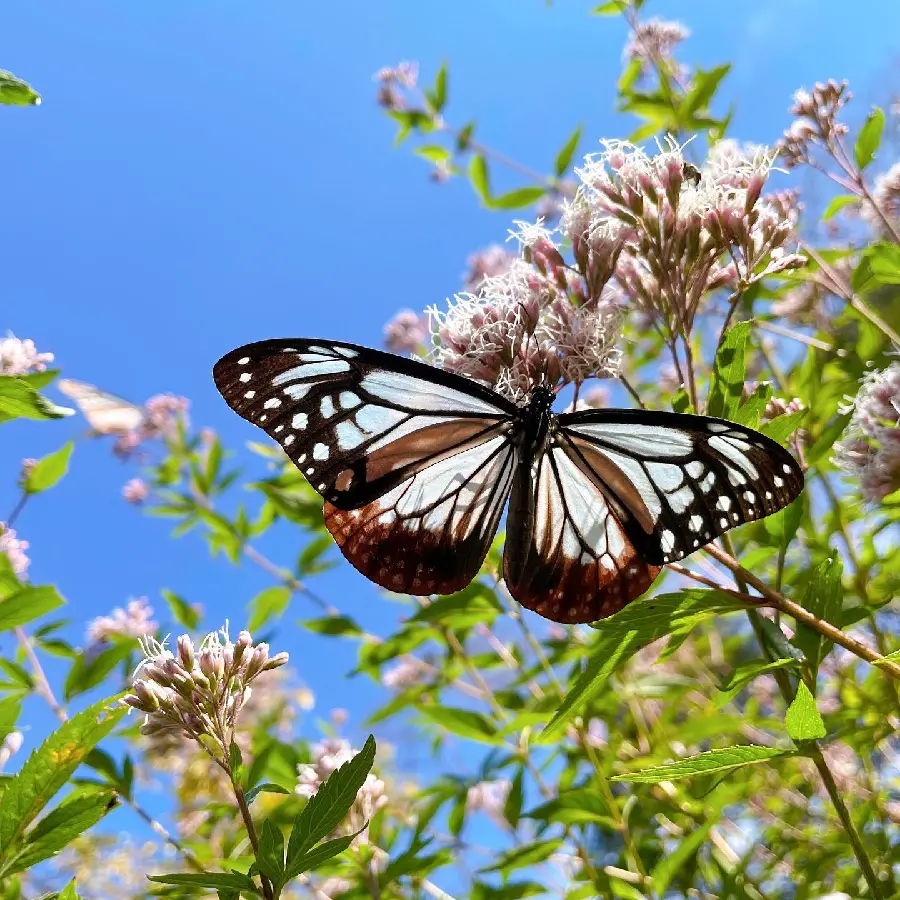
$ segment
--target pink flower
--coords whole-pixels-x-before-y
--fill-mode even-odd
[[[126,609],[115,608],[110,615],[97,617],[89,625],[87,631],[87,640],[93,644],[104,642],[116,637],[124,637],[136,639],[154,633],[159,625],[152,619],[153,609],[149,604],[146,597],[140,597],[129,602]]]
[[[878,232],[886,232],[887,228],[883,220],[882,215],[890,221],[896,229],[900,229],[900,162],[897,162],[884,173],[876,177],[872,197],[874,204],[866,202],[862,205],[861,212],[862,218]]]
[[[663,20],[656,17],[643,21],[638,21],[623,51],[623,57],[627,60],[635,59],[640,62],[642,75],[659,64],[671,64],[673,53],[677,45],[691,34],[689,29],[680,22]]]
[[[467,262],[468,267],[464,279],[464,291],[473,293],[477,292],[485,278],[501,276],[508,271],[516,258],[514,254],[510,253],[503,247],[495,244],[469,256]]]
[[[466,801],[466,808],[468,812],[483,811],[496,822],[505,824],[504,809],[512,784],[506,779],[498,779],[490,781],[482,781],[472,786],[468,789]]]
[[[28,541],[18,539],[16,531],[0,521],[0,552],[6,555],[12,566],[14,573],[20,577],[24,576],[30,564],[30,560],[25,552],[30,546]]]
[[[122,488],[122,496],[128,503],[135,504],[140,504],[146,499],[149,493],[149,487],[142,479],[137,477],[129,480]]]
[[[378,104],[388,110],[402,110],[408,105],[406,91],[414,89],[417,85],[418,73],[418,63],[402,61],[395,68],[386,67],[379,70],[374,77],[378,83],[377,100]]]
[[[148,436],[155,436],[154,432],[165,436],[172,434],[179,420],[187,425],[187,412],[190,402],[187,398],[170,394],[158,394],[146,401],[145,407],[147,414],[147,421],[144,426]]]
[[[22,375],[32,372],[38,372],[46,370],[46,364],[52,362],[54,358],[54,353],[41,353],[37,352],[34,342],[29,339],[22,340],[10,334],[5,338],[0,340],[0,374],[7,375]]]
[[[421,662],[413,657],[408,657],[382,673],[382,683],[390,690],[401,690],[419,683],[422,679],[424,666]]]
[[[816,83],[812,92],[801,89],[796,91],[790,112],[797,117],[784,133],[777,145],[779,160],[788,170],[800,164],[810,162],[812,148],[817,145],[832,151],[836,145],[836,140],[847,133],[847,126],[837,120],[838,113],[852,99],[852,95],[847,89],[848,81],[839,83],[830,78],[829,81]]]
[[[422,315],[411,310],[406,309],[399,312],[387,324],[384,329],[384,344],[392,353],[416,353],[423,346],[428,336],[426,320]]]

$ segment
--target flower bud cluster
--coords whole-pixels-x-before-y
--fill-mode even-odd
[[[110,615],[97,617],[89,625],[87,631],[87,640],[93,644],[101,643],[120,637],[139,639],[156,631],[158,624],[152,620],[153,610],[146,597],[139,597],[129,602],[125,609],[115,608]]]
[[[4,522],[0,522],[0,553],[4,554],[9,560],[15,575],[24,577],[31,562],[26,552],[30,545],[28,541],[19,539],[15,530],[7,526]]]
[[[286,652],[270,657],[267,643],[254,644],[248,631],[241,631],[236,641],[230,641],[226,628],[208,635],[197,648],[187,634],[178,637],[175,654],[149,636],[140,641],[145,657],[136,671],[131,693],[122,700],[126,704],[147,714],[140,731],[146,735],[168,730],[180,732],[197,741],[219,761],[227,760],[231,739],[237,718],[250,695],[250,684],[263,672],[280,667],[289,660]]]
[[[652,68],[663,65],[673,67],[673,54],[676,47],[691,34],[689,29],[680,22],[663,20],[656,16],[647,20],[636,22],[632,34],[624,48],[623,53],[624,60],[638,60],[641,67],[641,75],[647,74]]]
[[[0,339],[0,375],[22,375],[34,372],[44,371],[49,363],[54,360],[54,353],[39,353],[33,341],[29,339],[22,340],[10,334],[5,338]]]
[[[846,80],[839,83],[832,78],[825,82],[816,83],[811,93],[803,89],[796,91],[790,113],[796,117],[776,145],[780,162],[789,169],[801,164],[810,162],[812,148],[817,145],[832,151],[838,139],[847,133],[848,129],[845,124],[838,121],[838,113],[853,97],[847,89],[848,84]]]
[[[379,70],[374,78],[378,82],[377,99],[378,104],[386,109],[396,111],[403,110],[408,106],[405,91],[416,88],[418,77],[418,63],[402,61],[395,67],[386,67]]]

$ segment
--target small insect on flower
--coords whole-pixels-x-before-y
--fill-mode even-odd
[[[504,374],[522,398],[517,402],[473,379],[414,360],[339,341],[303,338],[263,341],[233,350],[213,367],[216,386],[233,410],[274,438],[325,501],[325,524],[346,558],[371,581],[392,591],[423,595],[458,592],[478,575],[509,500],[502,574],[509,592],[523,605],[549,619],[566,623],[588,622],[611,615],[648,589],[665,564],[681,559],[733,527],[773,514],[791,502],[803,488],[803,472],[788,451],[761,433],[721,419],[638,409],[594,409],[554,415],[555,386],[614,362],[605,321],[614,314],[600,305],[576,307],[556,293],[553,281],[518,261],[504,281],[490,280],[480,298],[466,297],[440,323],[448,354],[484,377]],[[529,332],[520,356],[503,355]]]

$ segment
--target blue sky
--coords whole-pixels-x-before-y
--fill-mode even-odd
[[[0,326],[55,353],[65,375],[95,383],[138,402],[165,390],[191,397],[193,421],[214,427],[252,473],[261,469],[243,447],[261,435],[229,411],[213,387],[209,371],[219,355],[241,343],[272,336],[325,336],[378,346],[383,324],[397,309],[439,302],[459,288],[467,254],[505,237],[508,218],[481,210],[464,180],[436,188],[423,162],[392,146],[392,128],[373,102],[373,71],[404,58],[418,60],[427,80],[445,58],[450,63],[450,120],[478,119],[480,140],[544,170],[577,122],[585,124],[584,153],[601,137],[625,136],[634,124],[615,116],[613,88],[626,29],[620,20],[586,16],[591,3],[502,0],[440,4],[416,2],[150,2],[85,0],[77,4],[39,0],[5,9],[0,64],[33,84],[45,97],[41,108],[3,109],[4,313]],[[69,601],[70,637],[79,642],[85,621],[143,593],[163,612],[158,590],[165,586],[206,607],[211,628],[227,617],[240,624],[247,599],[270,583],[261,572],[209,559],[197,536],[171,542],[167,522],[141,516],[120,499],[121,485],[136,472],[112,459],[107,443],[79,443],[67,480],[28,507],[16,526],[31,543],[33,580],[57,583]],[[774,141],[787,122],[791,92],[818,79],[848,77],[858,100],[857,117],[899,85],[900,4],[857,0],[851,16],[839,0],[764,0],[753,4],[649,2],[646,14],[674,18],[689,11],[692,33],[682,59],[704,67],[733,60],[722,101],[738,103],[733,136],[762,143]],[[319,697],[318,711],[348,706],[356,725],[382,694],[376,686],[344,680],[354,652],[295,629],[293,620],[316,614],[300,602],[288,613],[279,643]],[[15,479],[21,457],[43,455],[84,430],[82,420],[6,425],[0,453],[0,519],[15,503]],[[374,631],[385,633],[396,619],[398,609],[343,563],[316,586],[318,591]],[[290,564],[298,550],[294,537],[282,532],[264,545],[274,560]],[[32,705],[30,744],[50,722]],[[426,747],[404,751],[408,765],[428,756]],[[498,187],[515,186],[498,173]]]

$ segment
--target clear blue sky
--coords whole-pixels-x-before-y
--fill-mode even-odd
[[[383,324],[399,307],[421,308],[456,291],[468,253],[505,237],[507,218],[480,210],[465,181],[434,187],[423,162],[392,148],[392,129],[373,101],[373,72],[402,58],[418,60],[427,79],[445,58],[450,62],[450,120],[479,119],[481,140],[543,169],[577,122],[585,123],[585,153],[600,136],[625,136],[634,124],[613,114],[613,89],[626,29],[618,19],[587,17],[591,2],[520,0],[481,2],[215,2],[211,0],[84,0],[78,3],[38,0],[5,8],[0,64],[33,84],[45,97],[41,108],[2,109],[4,239],[1,326],[55,354],[66,375],[98,384],[138,402],[165,390],[191,397],[193,421],[214,427],[254,471],[244,443],[262,436],[230,411],[214,390],[209,370],[218,356],[240,343],[271,336],[327,336],[378,346]],[[28,508],[16,525],[31,545],[33,581],[58,583],[69,602],[70,636],[80,642],[86,620],[143,593],[164,613],[158,591],[165,586],[206,607],[210,628],[226,617],[241,624],[246,600],[270,582],[258,571],[211,560],[196,536],[171,542],[166,521],[141,516],[120,499],[121,484],[136,472],[112,459],[108,443],[79,444],[68,479]],[[734,137],[772,143],[789,120],[787,109],[793,89],[829,77],[848,77],[859,100],[856,116],[900,86],[900,3],[860,0],[849,10],[840,0],[758,0],[752,3],[648,1],[647,14],[673,18],[689,12],[693,34],[681,54],[692,66],[734,61],[722,102],[737,102]],[[292,620],[314,614],[299,601],[287,616],[279,643],[319,697],[318,711],[349,706],[357,725],[382,692],[361,680],[345,681],[354,653],[294,628]],[[83,420],[4,426],[0,457],[0,519],[15,502],[15,479],[21,457],[43,455],[84,430]],[[398,610],[344,563],[318,583],[318,590],[375,632],[390,630]],[[265,545],[275,559],[289,564],[296,555],[295,541],[283,534]],[[49,724],[35,707],[28,707],[38,733]],[[406,748],[407,763],[429,753]]]

